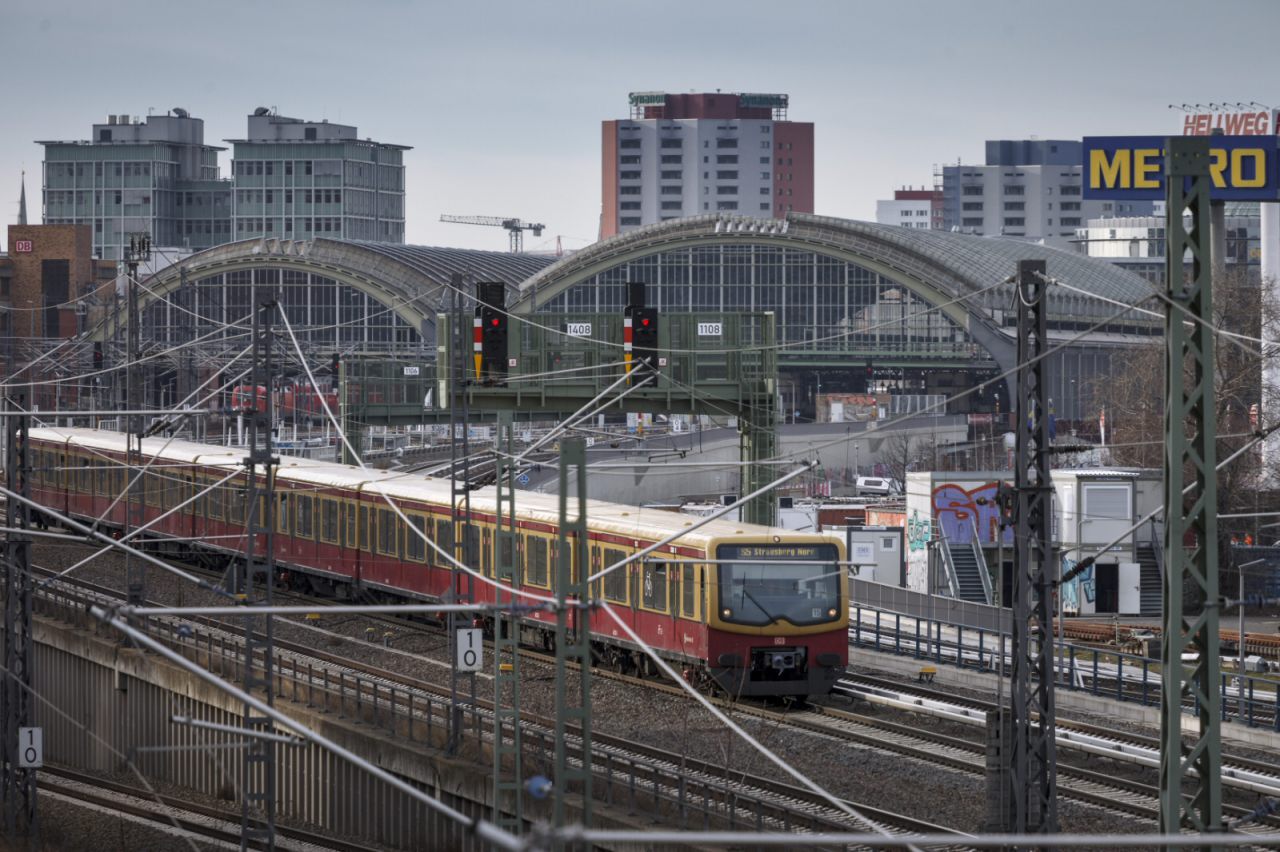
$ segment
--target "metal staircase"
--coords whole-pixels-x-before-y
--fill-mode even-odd
[[[1136,557],[1140,567],[1140,614],[1144,616],[1160,616],[1162,611],[1162,566],[1161,562],[1162,552],[1158,544],[1157,533],[1153,527],[1150,541],[1144,542],[1139,541],[1136,545]]]
[[[954,597],[971,603],[992,604],[992,589],[990,579],[981,550],[977,542],[976,527],[973,540],[966,542],[952,542],[942,535],[937,539],[939,554],[947,575],[948,583]]]

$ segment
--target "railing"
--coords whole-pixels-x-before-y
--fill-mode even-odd
[[[1010,632],[971,627],[960,624],[857,606],[851,607],[850,644],[970,670],[995,671],[1002,655],[1008,660]],[[1055,646],[1055,669],[1058,674],[1057,688],[1151,706],[1161,706],[1161,661],[1117,650],[1095,648],[1067,643]],[[1219,685],[1223,721],[1241,723],[1251,728],[1264,727],[1280,733],[1280,685],[1274,679],[1230,672],[1221,673]],[[1184,704],[1185,712],[1200,714],[1198,701]]]
[[[995,600],[990,575],[979,540],[979,533],[975,517],[971,515],[969,519],[973,535],[970,543],[979,575],[983,586],[986,602],[991,605]]]
[[[940,556],[944,569],[951,597],[961,599],[959,581],[952,558],[949,542],[939,526],[937,536],[934,540],[937,552]],[[933,589],[928,589],[929,594],[933,594]]]
[[[714,777],[715,767],[708,765],[695,770],[702,776],[691,780],[686,768],[627,752],[625,746],[597,742],[592,754],[593,797],[610,805],[626,807],[633,814],[642,811],[685,828],[696,826],[820,832],[841,828],[844,824],[820,815],[798,812],[784,792],[774,801],[744,792],[751,782]],[[278,708],[289,702],[373,728],[391,737],[433,748],[444,748],[448,735],[447,722],[452,708],[449,698],[366,674],[350,671],[278,650],[274,656],[274,689]],[[230,682],[243,681],[243,641],[223,631],[202,632],[176,620],[151,619],[146,623],[150,634],[197,665]],[[61,587],[42,588],[36,598],[36,611],[94,630],[102,625],[87,614],[87,605],[96,599]],[[552,766],[556,747],[554,729],[526,722],[522,730],[522,758],[527,766]],[[483,707],[466,703],[460,708],[462,732],[480,752],[493,737],[492,713]],[[583,756],[577,739],[570,744],[570,754],[580,761]]]

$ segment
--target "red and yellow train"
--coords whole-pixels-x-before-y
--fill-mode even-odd
[[[847,662],[848,587],[842,540],[833,536],[716,520],[595,582],[592,590],[648,644],[691,680],[710,683],[731,695],[825,695],[843,673]],[[437,601],[444,597],[462,573],[449,565],[388,506],[393,500],[416,529],[450,553],[463,553],[462,524],[452,522],[448,480],[286,457],[277,470],[274,548],[280,579],[335,596],[369,595]],[[36,428],[29,433],[32,497],[54,512],[119,526],[124,520],[124,501],[110,507],[127,482],[125,437],[87,429]],[[246,474],[242,473],[147,529],[153,545],[185,558],[237,558],[246,545]],[[153,463],[138,486],[144,525],[243,466],[244,450],[148,437],[142,441],[142,458]],[[596,501],[588,501],[588,565],[571,568],[594,573],[693,524],[689,516]],[[558,498],[520,491],[516,500],[516,571],[518,588],[543,596],[551,594],[557,560]],[[597,608],[587,615],[596,659],[623,671],[651,672],[651,662],[608,614]],[[476,571],[494,577],[495,493],[491,487],[471,493],[470,552],[478,554]],[[522,623],[522,639],[550,645],[555,614],[533,611]],[[477,600],[492,602],[494,588],[477,580],[474,589]]]

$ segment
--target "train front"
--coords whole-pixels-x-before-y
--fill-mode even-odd
[[[807,535],[801,539],[753,543],[716,543],[709,577],[708,665],[711,676],[728,695],[753,696],[812,696],[826,694],[845,671],[848,657],[848,580],[843,564],[843,545],[836,540]]]

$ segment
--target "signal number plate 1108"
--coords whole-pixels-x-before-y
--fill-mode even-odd
[[[713,336],[718,337],[722,335],[722,323],[718,322],[699,322],[697,325],[697,332],[699,336]]]

